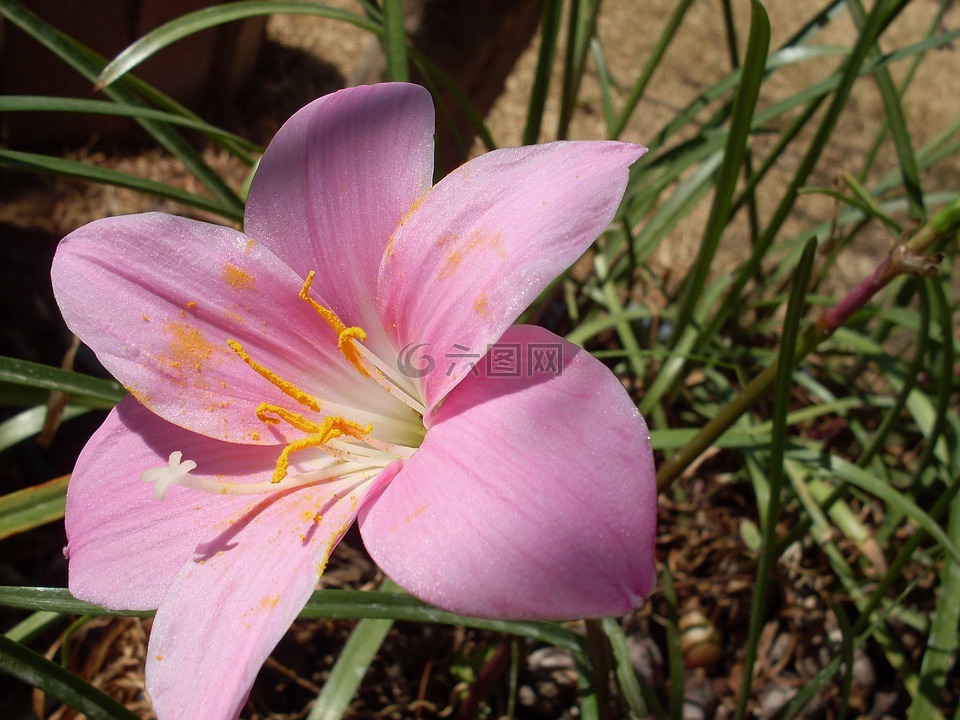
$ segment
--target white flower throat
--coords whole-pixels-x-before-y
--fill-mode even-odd
[[[266,425],[288,424],[304,435],[288,443],[279,453],[270,481],[239,483],[191,475],[198,465],[194,460],[183,460],[183,451],[177,450],[170,454],[167,466],[142,472],[142,480],[152,484],[155,495],[161,500],[172,485],[177,485],[216,494],[247,495],[266,494],[319,483],[331,479],[356,479],[358,484],[373,478],[392,462],[412,456],[422,441],[426,431],[422,423],[425,407],[410,382],[362,344],[367,334],[359,327],[347,327],[333,311],[314,300],[309,294],[315,273],[310,271],[299,294],[338,335],[338,348],[360,375],[376,382],[385,391],[411,408],[420,417],[417,422],[384,416],[377,424],[386,425],[392,438],[399,434],[406,439],[403,443],[389,443],[377,438],[373,424],[362,425],[339,414],[324,413],[322,402],[253,359],[235,339],[225,341],[235,354],[257,373],[317,418],[308,417],[304,411],[297,412],[276,404],[263,402],[256,407],[257,418]],[[337,406],[337,410],[349,412],[350,408]]]

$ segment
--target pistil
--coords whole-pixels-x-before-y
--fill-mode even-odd
[[[239,483],[212,479],[191,474],[198,464],[192,460],[182,461],[182,451],[173,451],[170,456],[167,467],[146,470],[140,477],[145,482],[152,484],[155,496],[161,501],[171,486],[176,485],[216,495],[264,495],[320,483],[332,479],[345,479],[356,478],[358,482],[365,482],[380,472],[385,467],[378,462],[344,461],[330,456],[320,467],[292,476],[286,476],[278,483],[272,480],[249,483]]]

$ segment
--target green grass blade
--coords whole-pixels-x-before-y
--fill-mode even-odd
[[[404,13],[403,0],[384,0],[383,6],[384,28],[384,34],[382,39],[386,65],[386,79],[390,81],[409,81],[410,77],[407,55],[407,44],[404,26]]]
[[[65,508],[65,497],[69,476],[64,476],[38,485],[13,492],[0,497],[0,539],[14,535],[57,520],[63,517]]]
[[[887,67],[880,67],[874,74],[886,114],[886,124],[890,131],[896,151],[905,190],[910,204],[910,216],[922,220],[926,215],[923,205],[923,189],[920,184],[920,172],[917,167],[917,161],[910,138],[910,132],[900,99],[900,95],[893,83],[893,77]],[[866,11],[861,0],[850,0],[848,4],[850,8],[850,14],[857,26],[861,31],[866,20]],[[882,56],[878,45],[874,45],[869,57],[873,58]]]
[[[898,420],[919,377],[929,340],[930,308],[928,285],[923,283],[920,310],[920,325],[916,335],[916,348],[907,370],[904,375],[904,383],[898,393],[893,406],[887,411],[870,440],[856,461],[859,467],[866,468],[881,449],[886,439]]]
[[[839,83],[832,100],[801,162],[761,236],[757,241],[749,259],[738,270],[727,297],[702,334],[698,347],[703,347],[712,339],[737,306],[742,302],[741,295],[748,282],[757,275],[763,260],[793,208],[802,186],[806,183],[838,121],[869,51],[879,35],[906,5],[909,0],[882,0],[875,5],[867,19],[862,32],[844,64]]]
[[[38,405],[15,415],[0,423],[0,452],[42,431],[47,415],[47,407],[43,405]],[[63,411],[61,416],[62,420],[72,419],[89,411],[89,408],[68,405]]]
[[[787,307],[778,357],[772,417],[773,428],[769,457],[769,469],[767,475],[770,492],[769,501],[762,530],[762,544],[757,566],[743,667],[743,680],[737,703],[736,718],[743,718],[749,698],[760,635],[763,626],[768,584],[777,546],[777,523],[779,518],[784,456],[788,435],[786,422],[790,404],[792,377],[797,360],[796,353],[804,307],[804,301],[816,252],[816,242],[811,240],[807,243],[796,270]]]
[[[663,566],[663,587],[664,599],[667,604],[666,630],[667,668],[669,680],[669,719],[674,720],[681,720],[683,711],[684,699],[685,676],[683,662],[683,656],[680,645],[679,616],[678,598],[669,567]]]
[[[915,695],[907,716],[908,720],[925,720],[937,717],[939,713],[940,699],[959,644],[960,606],[960,564],[948,559],[941,573],[938,599],[919,674],[919,692]],[[960,547],[960,495],[954,497],[950,505],[947,524],[947,534],[956,545]]]
[[[732,70],[740,69],[739,46],[737,32],[732,6],[730,0],[723,0],[722,5],[726,38],[728,46],[728,52]],[[751,191],[743,195],[748,208],[748,217],[751,245],[759,234],[759,220],[756,195]],[[748,180],[753,174],[753,161],[751,151],[748,146],[742,163],[744,180]],[[734,213],[731,208],[731,218]]]
[[[497,147],[491,133],[484,120],[468,97],[452,78],[437,65],[413,47],[409,47],[408,51],[411,59],[425,80],[435,99],[439,95],[431,82],[437,82],[447,91],[460,108],[464,110],[478,137],[488,151]],[[449,116],[443,107],[438,107],[438,111],[445,114],[449,121]]]
[[[47,659],[42,655],[10,639],[4,635],[0,635],[0,669],[32,687],[36,687],[82,713],[92,720],[137,720],[136,716],[122,705],[106,695],[73,673]]]
[[[614,672],[625,703],[633,718],[646,718],[651,716],[660,719],[665,718],[665,712],[655,693],[636,672],[633,666],[626,637],[618,621],[613,618],[604,618],[601,622],[601,626],[609,641],[614,663]]]
[[[918,476],[934,461],[936,451],[940,449],[939,443],[946,426],[948,413],[955,406],[953,399],[955,394],[953,368],[954,359],[953,342],[941,342],[940,351],[940,363],[936,393],[936,407],[933,415],[934,421],[924,438],[925,444],[915,471]],[[933,300],[934,315],[940,328],[942,338],[948,338],[953,330],[953,317],[948,304],[944,287],[944,281],[939,278],[923,278]],[[954,452],[941,452],[941,461],[947,463],[955,456]]]
[[[9,357],[0,356],[0,381],[31,387],[62,391],[69,394],[94,398],[115,404],[125,397],[126,393],[116,381],[102,379],[49,366]]]
[[[84,77],[93,83],[106,63],[104,58],[50,26],[15,0],[0,0],[0,14],[43,45]],[[207,187],[219,203],[214,212],[232,220],[241,220],[243,211],[243,204],[237,195],[216,172],[207,165],[197,150],[175,129],[166,124],[139,117],[136,121],[166,149],[180,159],[188,170]],[[128,105],[143,104],[139,96],[128,87],[115,86],[104,90],[105,94],[114,100]],[[155,98],[163,95],[141,81],[129,85],[147,89]]]
[[[105,167],[99,167],[86,163],[58,157],[20,151],[0,150],[0,167],[61,175],[91,182],[127,188],[146,194],[174,201],[238,221],[242,219],[242,211],[227,210],[217,201],[186,191],[174,186]]]
[[[619,322],[616,326],[618,336],[635,377],[642,378],[646,373],[645,365],[641,360],[643,352],[633,330],[633,326],[627,322]],[[602,280],[602,293],[608,313],[613,316],[621,315],[623,310],[617,285],[608,275],[606,264],[607,258],[599,251],[595,258],[595,266],[597,270],[597,274]]]
[[[546,0],[544,5],[537,64],[530,96],[526,122],[523,134],[522,144],[527,145],[535,144],[539,140],[552,71],[563,8],[563,0]]]
[[[901,172],[903,185],[910,205],[911,217],[922,220],[926,217],[923,202],[923,195],[917,163],[901,102],[900,94],[896,88],[889,70],[885,67],[879,67],[875,73],[875,77],[885,109],[887,126],[893,139]],[[866,13],[861,0],[849,0],[848,5],[853,19],[858,28],[862,31],[866,18]],[[881,53],[879,47],[875,45],[867,57],[879,57]]]
[[[679,338],[651,384],[647,388],[639,405],[640,412],[645,415],[651,412],[654,408],[676,383],[680,377],[698,337],[698,332],[695,326],[699,324],[700,317],[695,316],[694,321]],[[705,290],[703,296],[704,302],[698,309],[698,313],[705,313],[728,286],[728,278],[720,277]]]
[[[610,127],[608,135],[609,139],[618,139],[622,133],[643,96],[646,89],[656,69],[660,67],[663,56],[676,35],[677,31],[693,0],[680,0],[660,35],[656,44],[651,52],[622,109]]]
[[[594,37],[590,42],[590,51],[593,58],[601,93],[601,107],[606,128],[606,136],[610,136],[614,118],[613,102],[611,89],[615,84],[610,72],[602,46],[598,38]]]
[[[732,211],[733,215],[745,204],[766,174],[782,156],[788,145],[792,143],[826,98],[828,93],[838,87],[840,78],[834,75],[764,108],[758,112],[754,120],[754,128],[762,127],[777,120],[781,116],[803,103],[807,103],[801,114],[791,120],[789,126],[779,134],[775,145],[769,150],[761,167],[752,173],[745,188],[735,203]],[[960,37],[960,31],[955,30],[932,37],[865,64],[860,75],[867,75],[903,58],[912,56],[916,58],[936,47],[942,47]],[[930,154],[931,148],[939,143],[932,143],[918,154],[917,160],[922,170],[938,160]],[[895,186],[897,180],[891,175],[875,187],[874,194],[879,195]],[[946,150],[946,157],[955,154],[956,148]],[[943,143],[950,135],[946,132],[938,141]]]
[[[563,140],[567,138],[571,119],[579,97],[579,91],[586,65],[591,38],[595,36],[597,20],[602,0],[571,0],[567,42],[559,116],[557,130],[557,140]]]
[[[841,458],[828,455],[811,456],[809,460],[818,462],[824,471],[847,482],[876,497],[904,514],[920,527],[942,546],[953,562],[960,562],[960,551],[934,519],[905,494],[861,468]]]
[[[872,594],[867,603],[859,607],[860,616],[852,631],[856,638],[855,647],[861,645],[864,638],[879,629],[884,618],[876,616],[877,609],[881,607],[888,591],[894,584],[902,582],[905,566],[913,560],[919,547],[927,538],[927,534],[922,530],[911,534],[899,548],[895,557],[882,577],[876,580]],[[835,676],[839,669],[841,659],[838,655],[832,660],[810,681],[804,685],[793,699],[773,716],[776,720],[784,720],[795,717],[801,708],[823,687]],[[929,514],[934,521],[938,521],[947,511],[960,489],[960,474],[957,474],[931,508]],[[900,605],[889,605],[892,610]]]
[[[252,152],[258,152],[262,150],[257,144],[201,120],[140,105],[128,105],[121,102],[58,97],[36,96],[9,96],[0,96],[0,112],[51,112],[96,114],[145,119],[179,126],[199,132],[208,137],[228,140]]]
[[[360,15],[320,4],[305,2],[264,2],[252,1],[233,2],[205,8],[182,16],[164,24],[144,35],[128,47],[108,64],[99,74],[98,85],[105,88],[116,82],[119,78],[162,49],[188,36],[212,27],[247,18],[275,14],[299,14],[323,17],[342,21],[380,35],[384,31],[380,25]]]
[[[841,650],[840,655],[842,659],[845,671],[841,680],[839,720],[846,720],[849,702],[854,676],[854,657],[855,637],[852,631],[852,627],[842,605],[834,602],[831,607],[841,633]]]
[[[868,177],[885,139],[889,126],[889,121],[886,117],[882,126],[878,131],[871,147],[866,151],[864,163],[860,171],[859,179],[863,181]],[[918,53],[912,60],[897,90],[897,94],[902,98],[915,77],[925,53]],[[926,35],[931,36],[936,35],[944,25],[944,18],[951,6],[951,2],[941,2],[937,12],[931,19]]]
[[[319,590],[314,593],[298,617],[305,619],[328,618],[374,618],[456,625],[516,635],[570,650],[576,654],[584,653],[584,641],[580,636],[558,623],[487,620],[458,615],[429,606],[404,593],[350,590]],[[73,598],[67,589],[57,588],[0,586],[0,605],[30,610],[44,610],[63,613],[133,617],[151,617],[154,611],[122,611],[112,610]]]
[[[756,0],[751,0],[751,23],[740,83],[734,101],[723,159],[717,178],[714,198],[696,259],[688,276],[676,322],[675,338],[679,338],[693,317],[694,307],[701,298],[721,236],[729,223],[734,194],[747,151],[747,143],[765,69],[770,37],[769,18],[761,3]]]
[[[336,661],[329,676],[308,715],[306,720],[340,720],[344,715],[352,699],[355,695],[369,667],[394,623],[393,619],[364,619],[359,622],[351,634]],[[398,588],[392,581],[386,580],[381,584],[381,591],[393,591]]]
[[[565,47],[561,91],[559,116],[556,134],[556,139],[562,140],[566,139],[567,128],[572,115],[576,92],[575,69],[575,63],[577,40],[577,30],[581,23],[580,14],[582,10],[583,0],[570,0],[567,21],[567,31]]]
[[[44,631],[64,616],[62,614],[45,611],[37,611],[18,623],[4,634],[11,640],[22,644],[28,642],[38,634]]]

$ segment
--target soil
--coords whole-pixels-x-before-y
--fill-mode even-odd
[[[660,585],[644,607],[623,620],[636,669],[666,697],[665,619],[677,616],[698,627],[706,640],[698,660],[687,658],[685,718],[729,717],[739,685],[756,556],[744,539],[757,514],[749,488],[730,479],[740,460],[721,452],[711,454],[660,500],[659,561],[670,571],[678,598],[674,607]],[[575,669],[564,652],[488,633],[442,626],[396,623],[348,712],[351,718],[504,717],[511,709],[508,682],[512,644],[520,644],[516,718],[577,718]],[[118,188],[7,172],[0,174],[0,276],[3,301],[0,354],[58,365],[70,340],[53,303],[46,272],[57,241],[70,230],[98,217],[155,209],[202,218],[204,214]],[[230,104],[201,110],[208,119],[265,144],[287,116],[313,98],[345,85],[367,50],[368,37],[351,27],[319,19],[277,17],[270,20],[267,44],[247,91]],[[839,636],[830,603],[845,600],[822,556],[812,542],[799,541],[785,551],[776,568],[754,695],[755,716],[768,718],[829,660]],[[729,63],[717,3],[695,3],[689,17],[622,138],[641,143],[728,69]],[[252,720],[304,718],[354,624],[350,621],[320,620],[297,622],[260,674],[242,717]],[[69,665],[146,718],[152,717],[142,686],[142,664],[150,621],[93,618],[76,633],[67,652]],[[675,5],[667,0],[652,0],[639,6],[630,0],[606,0],[598,27],[612,76],[623,85],[615,102],[621,103]],[[960,69],[956,48],[947,48],[922,66],[903,103],[916,147],[960,117],[960,94],[947,91]],[[856,172],[884,114],[874,85],[861,81],[811,184],[831,185],[842,172]],[[0,488],[4,493],[68,472],[71,459],[101,416],[67,423],[50,450],[26,443],[0,457]],[[0,584],[64,585],[63,530],[60,524],[4,542]],[[196,183],[179,165],[138,137],[121,142],[94,137],[81,147],[62,148],[66,155],[197,190]],[[908,698],[880,649],[870,648],[856,657],[850,711],[855,717],[902,717]],[[536,58],[535,44],[522,58],[488,121],[501,145],[519,145]],[[707,203],[684,219],[650,262],[649,270],[664,279],[681,277],[698,244],[709,207]],[[374,588],[380,577],[352,533],[338,549],[322,584],[328,587]],[[842,289],[861,279],[889,250],[896,239],[880,228],[857,243],[830,281]],[[27,718],[32,705],[41,717],[72,718],[72,711],[17,684],[14,695],[0,699],[0,717]],[[597,81],[590,70],[570,136],[586,139],[604,136]],[[932,0],[915,0],[883,41],[884,48],[898,47],[921,35],[937,8]],[[836,58],[787,69],[764,88],[764,104],[830,73]],[[802,3],[767,1],[775,48],[812,12]],[[803,197],[783,233],[830,218],[833,202],[813,195]],[[744,231],[727,236],[717,262],[717,273],[735,267],[748,247]],[[207,148],[204,157],[238,187],[247,171],[223,152]],[[803,717],[836,717],[838,687],[830,687],[809,705]],[[957,187],[960,167],[942,167],[925,178],[931,187]],[[787,178],[799,161],[806,141],[802,139],[778,160],[778,177]],[[825,45],[848,43],[853,28],[844,19],[816,41]],[[548,105],[542,140],[549,140],[557,119],[556,92]],[[873,176],[878,177],[896,166],[891,150],[883,150]],[[747,5],[735,3],[741,47],[746,39]],[[93,357],[80,355],[78,368],[98,373]],[[946,703],[955,707],[960,683],[952,684]],[[784,529],[796,518],[796,508],[784,508]],[[46,637],[51,655],[59,651],[60,637]],[[947,18],[952,27],[960,20],[955,6]],[[5,611],[0,617],[7,628],[15,616]],[[894,77],[902,77],[903,64],[894,67]],[[781,188],[774,180],[766,197]],[[918,642],[905,630],[904,643]],[[491,684],[476,683],[490,674]]]

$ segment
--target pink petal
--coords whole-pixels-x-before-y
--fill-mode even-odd
[[[158,716],[164,720],[227,720],[237,717],[260,667],[309,598],[331,552],[353,520],[363,493],[344,480],[316,487],[299,490],[264,504],[256,514],[224,518],[229,522],[239,520],[219,536],[213,535],[209,544],[183,566],[158,611],[152,629],[147,658],[147,690]]]
[[[191,557],[200,543],[206,542],[225,529],[228,517],[241,515],[263,498],[214,495],[186,488],[172,487],[162,501],[156,498],[150,485],[140,479],[142,471],[165,466],[171,452],[178,450],[199,464],[193,475],[252,481],[270,479],[278,452],[276,447],[241,446],[215,441],[165,422],[129,397],[119,404],[83,449],[68,487],[66,514],[70,590],[76,597],[116,609],[156,609],[179,568]]]
[[[250,190],[245,217],[245,231],[265,243],[304,278],[311,269],[317,271],[316,287],[348,325],[361,325],[371,336],[371,347],[384,350],[378,318],[371,301],[375,294],[377,273],[388,238],[414,203],[432,185],[434,110],[428,91],[417,85],[397,83],[345,89],[326,96],[300,110],[281,128],[263,156]]]
[[[594,357],[540,327],[516,326],[506,333],[499,346],[520,346],[519,377],[496,376],[496,369],[484,363],[477,378],[471,375],[453,390],[428,419],[429,430],[422,446],[388,484],[380,484],[360,514],[360,530],[371,556],[387,575],[411,593],[442,608],[467,615],[521,619],[554,619],[621,614],[637,606],[653,587],[656,496],[654,469],[646,425],[617,379]],[[543,354],[560,350],[563,374],[556,375]]]
[[[141,402],[168,421],[214,438],[249,443],[276,443],[290,436],[287,425],[265,426],[254,413],[261,401],[304,411],[300,405],[250,368],[226,343],[233,338],[256,361],[315,398],[405,416],[408,410],[350,367],[337,348],[337,333],[298,295],[303,281],[264,245],[230,228],[154,213],[101,220],[78,229],[61,242],[54,260],[52,273],[56,297],[68,326],[95,351],[99,359]],[[360,423],[368,418],[351,416]]]
[[[646,151],[641,146],[612,142],[563,142],[490,152],[471,161],[441,181],[416,207],[394,234],[380,270],[378,299],[384,327],[394,329],[396,346],[402,349],[421,342],[429,345],[422,350],[440,364],[420,381],[428,409],[465,376],[466,364],[461,362],[448,374],[449,358],[471,352],[480,356],[555,277],[575,261],[610,223],[620,202],[628,177],[627,168]]]

